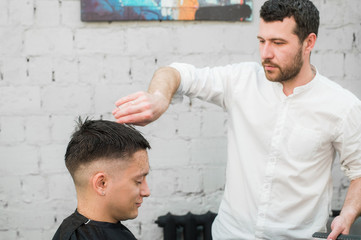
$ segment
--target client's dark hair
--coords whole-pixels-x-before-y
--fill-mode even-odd
[[[294,17],[296,24],[296,29],[294,29],[294,33],[299,37],[300,42],[304,41],[309,34],[312,33],[318,34],[319,22],[319,12],[313,3],[309,0],[267,0],[261,8],[260,12],[260,16],[265,22],[280,21],[287,17]]]
[[[87,119],[83,122],[79,117],[77,129],[73,134],[66,150],[65,161],[66,166],[70,173],[74,179],[74,174],[80,165],[89,163],[99,159],[126,159],[139,150],[143,150],[150,149],[150,146],[147,140],[137,130],[130,126],[110,121],[102,120],[89,120]]]

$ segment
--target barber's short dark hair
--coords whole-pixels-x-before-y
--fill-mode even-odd
[[[143,137],[141,133],[131,126],[110,121],[104,120],[89,120],[87,119],[83,122],[79,117],[77,129],[73,134],[66,150],[65,161],[66,166],[73,178],[75,172],[79,167],[80,165],[87,164],[100,159],[120,159],[125,160],[139,150],[143,150],[150,149],[150,146],[147,140]]]
[[[300,42],[304,41],[309,34],[313,33],[318,34],[319,22],[319,12],[313,3],[309,0],[267,0],[261,8],[260,13],[260,17],[266,22],[279,21],[283,21],[284,18],[290,17],[294,17],[296,24],[296,29],[294,29],[294,33],[299,37]]]

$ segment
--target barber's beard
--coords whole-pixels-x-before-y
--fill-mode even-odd
[[[274,63],[270,60],[269,59],[265,59],[262,63],[265,73],[267,79],[273,82],[283,82],[291,80],[295,78],[299,73],[303,65],[302,53],[302,49],[300,47],[296,55],[293,59],[291,63],[289,64],[286,63],[284,67],[279,66],[279,65]],[[270,65],[271,65],[279,70],[279,74],[273,74],[265,69],[265,64]]]

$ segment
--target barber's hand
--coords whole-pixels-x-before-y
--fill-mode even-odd
[[[342,215],[335,217],[331,224],[331,230],[332,230],[327,239],[328,240],[336,240],[338,235],[343,234],[349,234],[349,232],[351,224],[348,224],[348,222]]]
[[[160,117],[167,109],[169,105],[169,100],[166,99],[163,94],[158,91],[154,93],[143,92],[139,92],[129,95],[118,100],[115,104],[118,107],[114,109],[112,113],[118,123],[127,123],[142,126],[144,126],[154,121]]]

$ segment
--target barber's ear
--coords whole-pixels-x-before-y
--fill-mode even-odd
[[[104,196],[106,195],[106,191],[108,184],[108,179],[105,173],[103,172],[99,172],[93,176],[92,181],[92,186],[95,192],[99,195]]]
[[[315,45],[317,37],[315,33],[310,33],[312,34],[309,34],[307,38],[304,41],[305,53],[311,53],[311,52]]]

